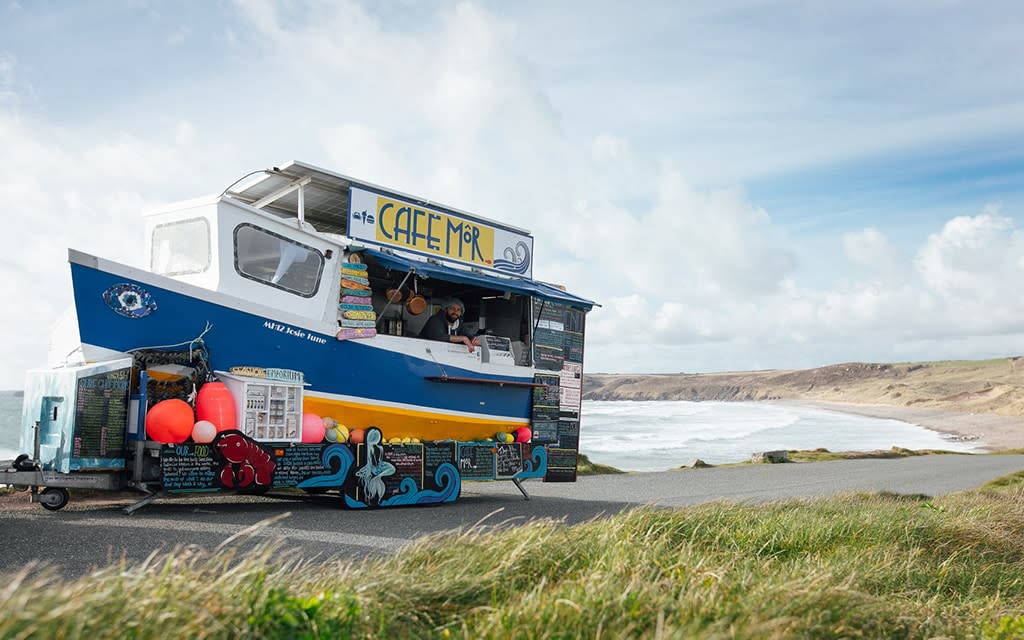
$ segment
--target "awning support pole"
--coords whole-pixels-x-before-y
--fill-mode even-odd
[[[377,321],[377,326],[385,318],[385,314],[392,305],[392,302],[389,298],[386,305],[379,315]],[[398,290],[400,291],[405,284],[411,276],[415,273],[415,269],[411,269],[405,276],[399,285]]]

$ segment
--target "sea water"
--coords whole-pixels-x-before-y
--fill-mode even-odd
[[[14,459],[19,453],[20,427],[22,404],[22,398],[20,394],[16,395],[14,391],[0,391],[0,461]]]
[[[900,421],[859,416],[817,409],[756,402],[616,401],[583,401],[580,451],[593,461],[631,471],[659,471],[692,464],[697,458],[712,465],[748,460],[753,452],[786,449],[811,449],[823,447],[833,451],[867,451],[894,447],[974,451],[972,445],[948,440],[938,433]],[[11,460],[21,452],[19,447],[22,398],[8,391],[0,393],[0,460]]]
[[[594,462],[630,471],[659,471],[692,464],[698,459],[710,464],[734,463],[750,459],[752,453],[763,451],[826,448],[832,451],[869,451],[899,447],[911,449],[937,449],[968,452],[976,450],[976,446],[951,440],[938,433],[919,426],[895,420],[859,416],[820,409],[756,402],[620,401],[584,401],[582,406],[580,450]]]

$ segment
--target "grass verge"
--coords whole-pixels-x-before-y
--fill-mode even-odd
[[[1024,632],[1024,480],[945,497],[857,494],[831,499],[750,506],[718,503],[680,510],[641,509],[573,526],[543,520],[512,528],[477,527],[421,539],[393,556],[361,562],[312,562],[272,545],[246,552],[230,546],[208,553],[185,547],[132,566],[123,562],[71,582],[33,566],[0,580],[0,637],[123,638],[344,638],[574,638],[578,637],[769,638],[919,638],[940,637],[1014,638]]]

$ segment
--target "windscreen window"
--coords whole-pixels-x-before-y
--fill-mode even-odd
[[[202,273],[209,268],[211,261],[210,227],[206,218],[195,218],[157,225],[152,232],[151,271],[161,275],[171,276]]]
[[[317,293],[324,266],[324,256],[318,250],[275,233],[249,224],[243,224],[236,227],[234,235],[235,269],[242,276],[302,297],[312,297]]]

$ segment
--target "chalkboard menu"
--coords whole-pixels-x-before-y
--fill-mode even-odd
[[[576,479],[577,449],[571,449],[552,447],[548,447],[547,451],[548,461],[548,465],[546,474],[544,478],[545,482],[574,482]]]
[[[436,482],[436,472],[441,465],[447,463],[457,467],[456,450],[456,443],[451,442],[443,443],[424,443],[423,448],[423,489],[427,490],[438,491],[444,488]]]
[[[576,460],[578,456],[585,324],[585,311],[562,304],[533,300],[534,339],[534,363],[536,368],[556,372],[552,382],[547,374],[536,374],[535,381],[549,385],[543,392],[535,391],[532,415],[533,441],[548,445],[549,462],[545,481],[574,481],[576,474]]]
[[[585,312],[565,305],[551,302],[534,300],[533,307],[534,334],[533,338],[535,367],[543,369],[560,371],[565,361],[583,363],[583,355],[585,324]]]
[[[578,449],[579,441],[579,419],[569,419],[561,418],[558,423],[557,438],[558,446],[562,448],[571,449]]]
[[[176,445],[166,445],[162,447],[160,460],[163,477],[162,482],[163,488],[169,491],[192,491],[215,490],[219,488],[218,476],[222,465],[213,455],[213,446],[209,444],[184,443]]]
[[[533,344],[534,348],[535,366],[540,369],[555,370],[560,369],[563,358],[564,336],[562,332],[553,329],[537,328],[534,333]]]
[[[124,465],[125,443],[127,429],[130,369],[125,368],[81,377],[77,380],[74,427],[72,437],[72,457],[77,458],[87,458],[118,459],[120,468]]]
[[[328,475],[329,471],[322,462],[323,446],[306,444],[302,445],[271,447],[264,445],[264,449],[271,449],[275,460],[273,486],[277,488],[295,487],[303,481],[313,477]]]
[[[512,477],[523,470],[523,446],[519,443],[499,443],[494,447],[496,464],[496,478],[508,478]]]
[[[424,453],[422,444],[403,444],[401,445],[385,445],[383,459],[394,466],[395,470],[394,474],[385,479],[386,490],[385,495],[390,496],[398,492],[402,480],[409,477],[415,481],[417,489],[422,488],[424,483]]]
[[[535,387],[533,393],[533,399],[531,417],[532,441],[536,443],[549,443],[556,442],[558,434],[559,406],[560,395],[559,390],[560,383],[559,375],[548,373],[537,373],[534,379],[535,383],[546,385],[545,387]]]
[[[358,501],[374,506],[399,493],[401,484],[406,479],[412,479],[418,491],[424,487],[424,444],[385,444],[371,445],[377,449],[372,456],[369,445],[359,444],[357,450],[354,474],[357,479],[354,483],[350,494]],[[383,494],[378,492],[382,482]]]
[[[458,468],[463,480],[496,480],[496,470],[495,445],[491,444],[459,443],[458,448]]]

